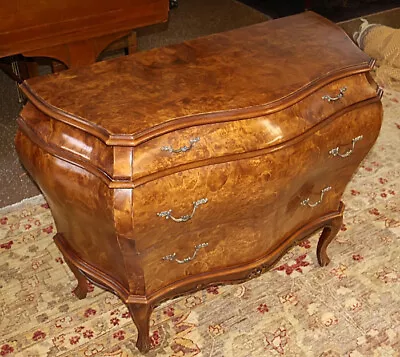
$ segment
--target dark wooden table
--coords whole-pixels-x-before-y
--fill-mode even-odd
[[[70,68],[87,65],[95,62],[100,53],[110,44],[116,40],[130,34],[133,29],[167,21],[169,8],[169,0],[83,0],[67,0],[63,1],[43,0],[39,2],[35,0],[26,0],[16,1],[0,0],[0,58],[13,55],[20,54],[29,57],[49,57],[60,61]]]

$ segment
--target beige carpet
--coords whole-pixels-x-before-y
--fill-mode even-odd
[[[287,254],[274,270],[242,285],[211,288],[167,303],[157,308],[152,316],[151,332],[153,347],[148,356],[206,356],[224,357],[289,356],[331,356],[400,356],[400,184],[400,94],[387,89],[384,99],[385,116],[382,131],[377,143],[349,185],[344,198],[347,208],[343,228],[328,250],[333,262],[328,267],[320,268],[317,264],[315,255],[316,235]],[[110,293],[95,287],[86,300],[77,300],[71,292],[75,285],[74,279],[52,241],[55,229],[49,209],[41,196],[23,203],[0,210],[0,356],[139,356],[135,348],[136,330],[124,305]]]

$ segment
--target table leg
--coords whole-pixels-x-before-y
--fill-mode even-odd
[[[151,305],[143,304],[127,304],[129,310],[131,314],[133,320],[137,328],[138,332],[138,336],[136,346],[140,352],[144,353],[148,352],[151,346],[149,334],[149,323],[151,314],[153,309]]]
[[[76,288],[72,291],[76,296],[79,299],[83,299],[87,296],[89,285],[88,287],[88,282],[85,276],[74,264],[70,262],[68,258],[63,254],[63,257],[65,261],[77,280],[78,284]],[[58,238],[61,236],[58,232],[53,238],[55,243],[61,252],[63,252],[62,248],[58,242]]]
[[[85,276],[80,272],[78,268],[77,268],[72,264],[64,257],[65,260],[67,264],[77,280],[78,284],[74,290],[73,291],[73,292],[78,299],[82,299],[86,298],[88,291],[88,282]]]
[[[317,258],[320,266],[325,266],[329,264],[330,260],[326,252],[328,246],[333,239],[337,234],[342,226],[343,220],[343,214],[331,220],[324,228],[319,239],[317,247]],[[343,211],[343,205],[341,202],[341,206],[340,210]]]

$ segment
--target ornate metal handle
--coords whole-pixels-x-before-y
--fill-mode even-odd
[[[336,101],[340,99],[344,96],[344,94],[347,89],[347,87],[344,87],[339,90],[339,94],[335,97],[331,97],[330,95],[326,95],[322,96],[323,101],[324,100],[327,100],[329,102]]]
[[[164,211],[157,213],[157,216],[161,217],[165,217],[165,219],[171,219],[176,222],[186,222],[191,219],[194,215],[196,211],[196,210],[199,206],[208,202],[208,198],[202,198],[197,201],[193,202],[193,209],[191,214],[182,216],[180,218],[176,218],[172,216],[172,210]]]
[[[178,263],[179,264],[183,264],[191,261],[195,258],[197,254],[200,249],[208,246],[208,243],[202,243],[200,244],[195,246],[195,250],[192,256],[191,257],[187,257],[181,260],[177,259],[176,257],[176,253],[173,253],[169,255],[163,257],[162,260],[169,261],[174,261]]]
[[[178,149],[174,149],[170,146],[165,146],[161,147],[161,151],[167,151],[171,153],[180,153],[189,151],[193,146],[196,143],[200,140],[200,137],[196,137],[194,138],[189,140],[190,145],[188,146],[186,146],[186,145]]]
[[[359,141],[363,139],[363,136],[361,135],[352,139],[352,148],[343,154],[340,154],[339,151],[339,147],[334,148],[329,151],[329,154],[335,157],[336,156],[338,156],[342,158],[345,158],[351,155],[353,152],[355,148],[355,144]]]
[[[322,203],[323,198],[325,193],[331,190],[333,188],[329,186],[328,186],[321,190],[320,199],[317,201],[313,203],[310,203],[310,198],[308,198],[302,201],[301,204],[301,205],[305,206],[314,207]]]

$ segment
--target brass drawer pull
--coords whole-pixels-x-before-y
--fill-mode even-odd
[[[326,95],[322,96],[322,99],[327,101],[330,102],[336,101],[344,97],[344,94],[347,89],[347,87],[344,87],[339,90],[339,94],[335,97],[331,97],[330,95]]]
[[[194,144],[200,141],[200,137],[196,137],[194,138],[189,140],[190,145],[188,146],[186,146],[186,145],[178,149],[174,149],[170,146],[165,146],[161,147],[161,151],[167,151],[171,153],[181,153],[189,151],[193,146]]]
[[[363,134],[352,139],[352,148],[343,154],[340,154],[339,151],[339,147],[334,148],[329,151],[329,154],[335,157],[336,156],[338,156],[342,158],[345,158],[351,155],[353,152],[355,148],[355,144],[359,141],[363,139]]]
[[[196,211],[196,210],[199,206],[208,202],[208,198],[203,198],[199,200],[194,202],[193,203],[193,209],[191,214],[182,216],[180,218],[176,218],[172,216],[172,210],[164,211],[157,213],[157,216],[161,217],[165,217],[165,219],[171,219],[176,222],[186,222],[190,220],[194,215]]]
[[[193,260],[196,256],[199,250],[208,246],[208,243],[202,243],[196,246],[195,245],[195,250],[192,256],[191,257],[187,257],[181,260],[177,259],[176,257],[176,253],[173,253],[169,255],[163,257],[162,260],[169,261],[174,261],[178,263],[178,264],[182,264],[187,263]]]
[[[308,198],[302,201],[301,204],[301,205],[305,206],[314,207],[322,203],[323,198],[326,192],[330,191],[333,188],[329,186],[328,186],[321,190],[320,199],[317,201],[313,203],[310,203],[310,198]]]

